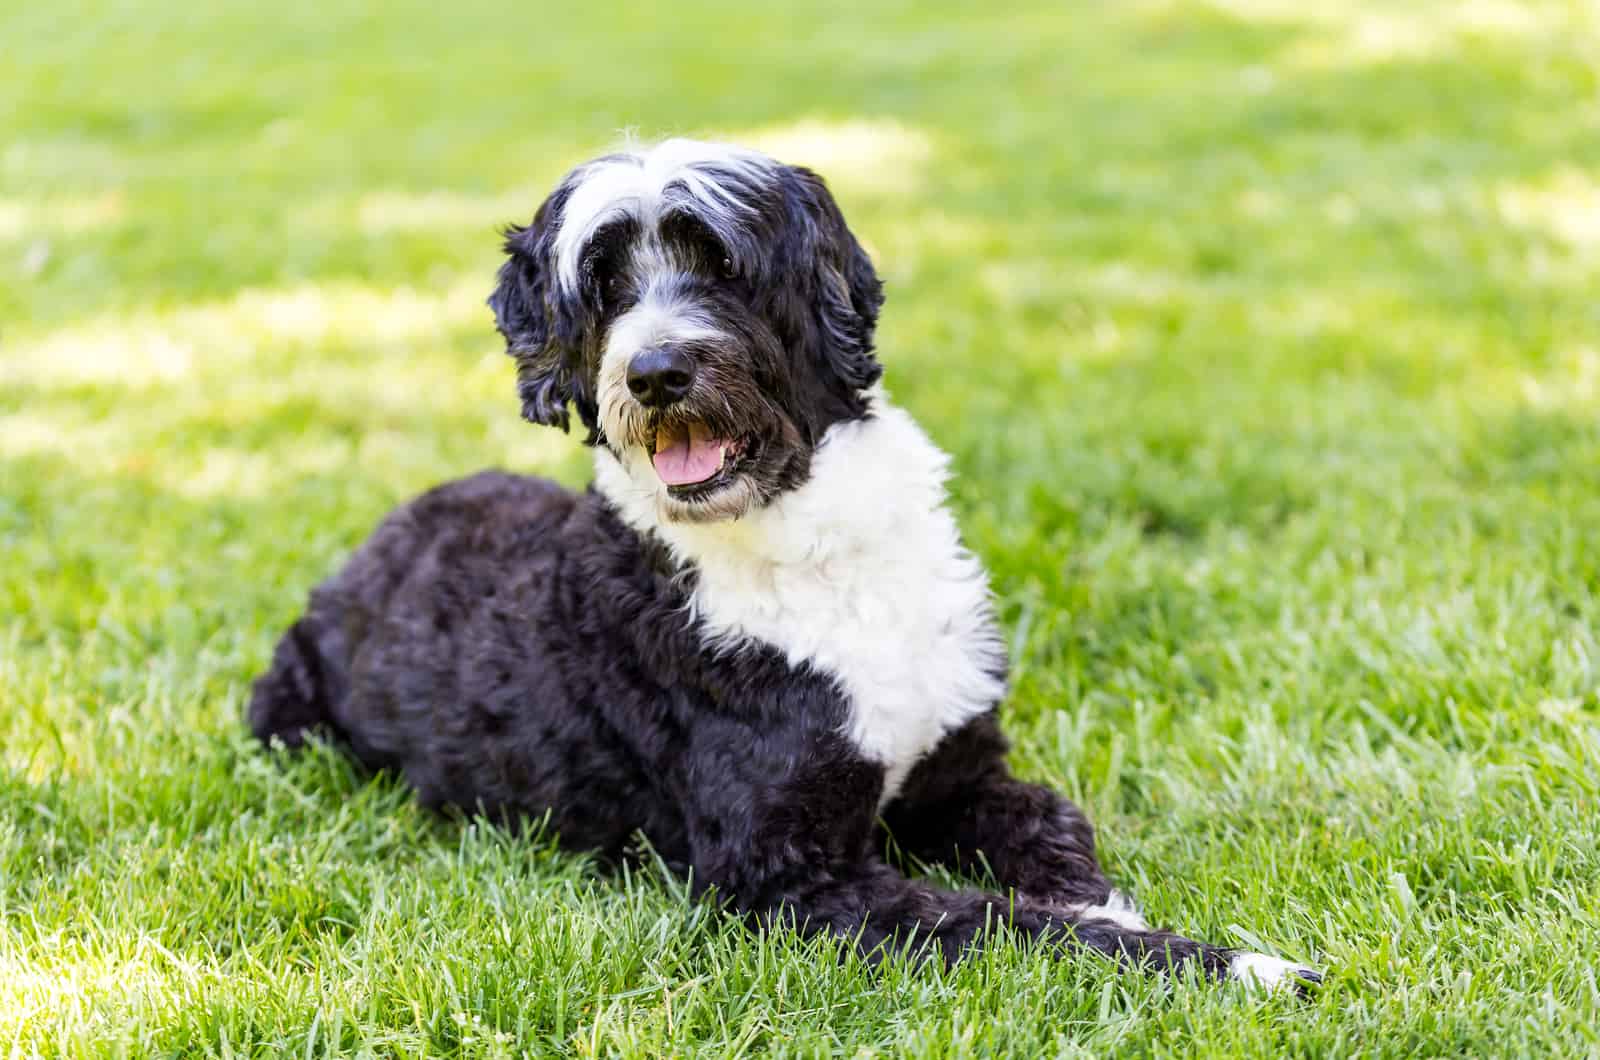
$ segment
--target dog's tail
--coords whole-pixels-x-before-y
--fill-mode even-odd
[[[327,638],[320,637],[310,613],[295,622],[277,644],[270,668],[254,682],[247,720],[256,737],[266,744],[276,739],[290,747],[300,747],[310,734],[341,741],[346,738],[337,721],[337,709],[346,692],[343,663],[329,657]]]

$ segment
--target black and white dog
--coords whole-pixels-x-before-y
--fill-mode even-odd
[[[674,139],[647,151],[609,155],[575,169],[524,227],[511,230],[491,305],[516,365],[524,417],[565,428],[574,408],[595,451],[595,485],[578,495],[543,480],[489,472],[438,487],[393,512],[337,575],[315,590],[255,687],[248,715],[257,736],[294,746],[317,730],[345,742],[364,764],[399,771],[427,802],[513,817],[547,814],[562,843],[618,859],[641,833],[660,856],[751,921],[848,936],[871,954],[909,942],[953,959],[993,929],[1099,951],[1130,964],[1169,969],[1191,962],[1205,974],[1268,986],[1316,979],[1301,966],[1152,930],[1097,865],[1091,825],[1070,801],[1009,774],[997,712],[1008,668],[983,566],[964,548],[943,494],[948,459],[882,391],[872,345],[882,285],[819,177],[748,150]],[[946,891],[902,875],[885,860],[884,829],[915,858],[988,871],[1009,894]]]

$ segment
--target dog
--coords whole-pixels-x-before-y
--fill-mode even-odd
[[[594,452],[594,484],[579,494],[540,479],[489,471],[435,488],[392,512],[335,576],[315,589],[253,688],[248,721],[261,741],[296,747],[314,733],[344,743],[365,766],[400,773],[426,804],[511,819],[545,817],[562,845],[622,861],[644,840],[660,859],[754,925],[841,936],[873,959],[901,947],[953,961],[997,932],[1100,952],[1124,964],[1297,989],[1319,978],[1309,967],[1153,930],[1100,868],[1091,823],[1067,798],[1011,775],[996,710],[1007,689],[1007,657],[982,563],[965,548],[944,496],[949,460],[883,389],[873,344],[883,285],[820,177],[748,149],[677,139],[581,164],[561,181],[526,227],[510,227],[490,306],[515,366],[523,417],[567,430],[574,411]],[[890,840],[904,856],[993,875],[996,892],[943,889],[901,874],[886,856]]]

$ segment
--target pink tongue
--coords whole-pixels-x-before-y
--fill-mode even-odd
[[[721,468],[724,443],[711,437],[703,425],[695,423],[689,425],[686,432],[682,426],[660,428],[657,436],[653,464],[661,480],[669,486],[680,486],[701,482],[712,477]]]

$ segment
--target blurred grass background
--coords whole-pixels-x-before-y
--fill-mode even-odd
[[[1599,1049],[1600,835],[1600,10],[1592,3],[1132,0],[1124,4],[622,5],[106,2],[0,9],[0,1042],[9,1055],[883,1054],[1591,1054]],[[608,882],[539,841],[431,820],[390,783],[368,784],[330,754],[274,764],[242,738],[242,696],[304,597],[392,504],[437,481],[493,463],[583,483],[588,461],[571,439],[522,425],[486,308],[501,223],[526,220],[555,179],[625,131],[733,138],[824,172],[889,285],[879,342],[891,390],[957,458],[956,503],[969,542],[991,567],[1018,667],[1008,714],[1020,770],[1066,789],[1096,816],[1109,862],[1163,924],[1317,963],[1330,982],[1309,1004],[1150,982],[1002,946],[951,973],[897,966],[876,975],[816,944],[745,937],[655,874]]]

